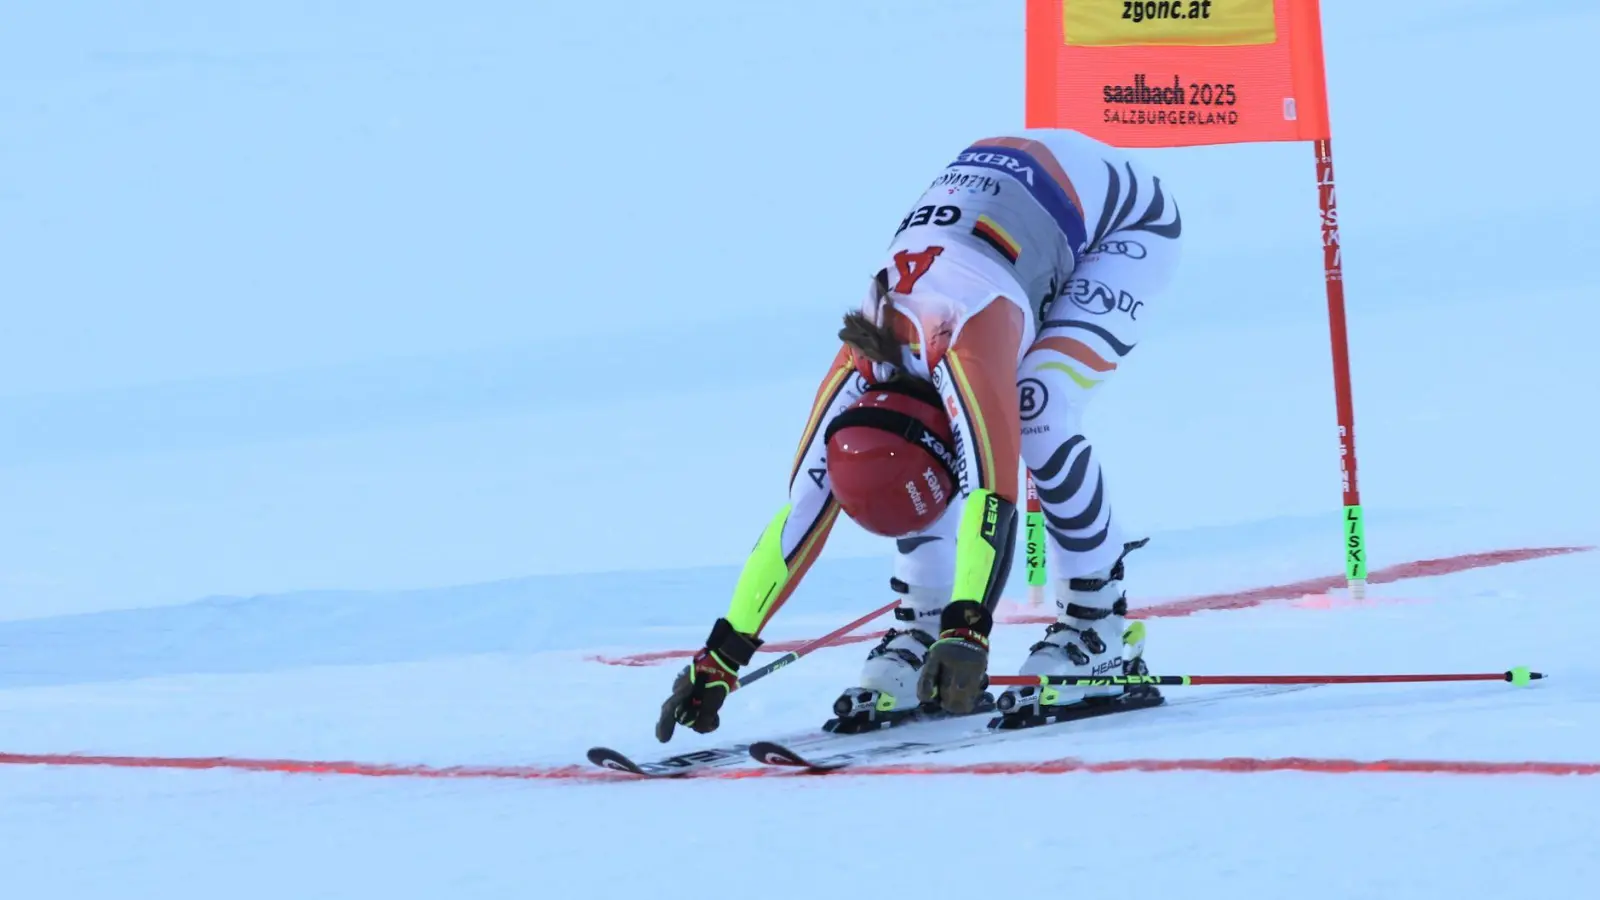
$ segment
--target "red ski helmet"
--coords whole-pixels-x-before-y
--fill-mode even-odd
[[[825,432],[827,470],[834,495],[847,515],[865,530],[883,536],[899,538],[928,529],[943,515],[958,485],[951,424],[934,389],[926,383],[901,379],[869,386],[860,398],[831,421]]]

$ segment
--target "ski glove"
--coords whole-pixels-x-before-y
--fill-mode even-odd
[[[942,613],[940,639],[932,645],[925,657],[917,685],[917,697],[922,703],[937,700],[941,708],[952,714],[967,714],[973,711],[988,685],[987,666],[990,633],[993,623],[992,614],[981,604],[974,601],[956,601],[947,605]]]
[[[737,632],[724,617],[716,622],[704,648],[695,655],[691,664],[680,672],[674,682],[671,696],[663,703],[655,734],[661,743],[670,741],[676,724],[684,725],[699,733],[710,733],[719,727],[719,712],[724,700],[738,686],[737,671],[748,663],[763,641]]]

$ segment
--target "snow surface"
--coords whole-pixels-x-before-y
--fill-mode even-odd
[[[27,4],[0,17],[0,625],[0,753],[354,760],[388,764],[568,766],[596,743],[647,756],[813,728],[858,666],[862,644],[824,650],[729,701],[722,732],[656,745],[649,731],[674,667],[615,667],[591,658],[694,646],[723,608],[740,560],[778,502],[797,429],[841,310],[856,300],[888,223],[964,141],[1021,123],[1021,3],[912,0],[666,4],[457,3],[168,2]],[[1167,897],[1442,898],[1587,896],[1600,873],[1600,778],[1521,775],[1111,774],[785,778],[648,783],[405,779],[0,764],[0,897],[612,897],[1109,894]],[[1593,459],[1600,198],[1590,159],[1585,60],[1600,14],[1580,0],[1329,1],[1324,8],[1364,499],[1373,565],[1503,548],[1600,544]],[[1186,269],[1089,419],[1122,514],[1155,536],[1129,563],[1135,604],[1337,572],[1338,479],[1310,148],[1278,144],[1150,152],[1185,212]],[[941,756],[940,762],[1268,758],[1600,762],[1597,554],[1577,554],[1377,587],[1365,605],[1338,596],[1150,621],[1151,664],[1169,674],[1546,669],[1547,683],[1324,688],[1095,722]],[[815,636],[884,601],[887,547],[845,523],[770,636]],[[994,669],[1016,666],[1037,626],[1000,627]]]

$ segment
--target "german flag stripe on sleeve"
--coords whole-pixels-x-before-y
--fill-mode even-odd
[[[1020,245],[997,223],[985,214],[980,214],[972,230],[973,234],[988,244],[1014,265],[1020,256]]]

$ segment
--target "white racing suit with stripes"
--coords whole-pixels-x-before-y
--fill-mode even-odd
[[[1002,510],[1002,530],[1014,528],[1020,458],[1036,482],[1046,522],[1047,559],[1060,619],[1029,663],[1035,670],[1105,671],[1122,660],[1121,559],[1128,547],[1097,453],[1080,421],[1095,392],[1129,359],[1178,262],[1182,220],[1165,185],[1120,151],[1074,132],[1039,129],[975,142],[937,176],[901,222],[865,312],[898,316],[908,338],[902,369],[935,382],[955,427],[961,489],[944,516],[927,531],[898,539],[891,584],[903,596],[896,631],[873,651],[860,680],[880,710],[915,704],[909,687],[945,605],[953,600],[976,600],[992,612],[1006,581],[1014,535],[980,531],[982,517],[964,514],[974,494]],[[817,393],[792,469],[788,504],[773,519],[744,569],[726,619],[741,633],[756,636],[791,593],[819,552],[839,510],[829,489],[823,436],[830,419],[858,399],[870,379],[886,378],[896,367],[867,361],[842,347]],[[1068,657],[1067,643],[1084,651],[1086,621],[1107,635],[1087,667]]]

